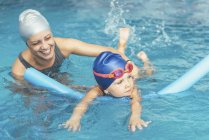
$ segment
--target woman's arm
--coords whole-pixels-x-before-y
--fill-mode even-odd
[[[84,42],[74,39],[66,38],[55,38],[55,42],[57,43],[58,47],[60,47],[61,51],[65,57],[67,57],[71,54],[75,54],[79,55],[88,56],[94,57],[99,55],[102,52],[107,51],[111,51],[111,52],[120,54],[125,60],[128,60],[128,58],[122,53],[115,49],[111,47],[108,47],[97,45]]]
[[[83,115],[86,111],[89,105],[95,98],[101,94],[101,90],[97,87],[95,87],[91,89],[85,96],[81,101],[74,109],[73,113],[69,120],[68,120],[64,123],[64,127],[67,128],[72,131],[76,131],[80,130],[80,121]]]
[[[140,129],[141,131],[142,127],[142,126],[147,127],[150,122],[151,121],[147,122],[143,121],[141,118],[142,107],[141,106],[141,98],[138,94],[137,88],[134,88],[134,89],[131,96],[132,100],[131,101],[131,115],[129,123],[129,129],[133,132],[135,132],[136,128]]]

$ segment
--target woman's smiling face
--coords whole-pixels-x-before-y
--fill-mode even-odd
[[[48,60],[50,59],[54,56],[54,52],[55,42],[53,38],[52,34],[50,30],[46,30],[44,31],[43,31],[30,37],[27,42],[27,44],[29,48],[33,55],[34,55],[44,60]]]

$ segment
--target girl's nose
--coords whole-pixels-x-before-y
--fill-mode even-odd
[[[125,88],[129,88],[130,87],[130,83],[126,78],[125,83]]]

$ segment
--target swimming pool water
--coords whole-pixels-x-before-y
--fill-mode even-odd
[[[20,12],[28,8],[32,8],[38,10],[46,16],[50,23],[52,29],[55,36],[75,38],[81,40],[91,43],[108,46],[117,47],[117,32],[119,27],[125,26],[131,27],[133,31],[130,38],[126,54],[139,66],[143,65],[135,56],[139,50],[143,50],[147,53],[155,66],[157,71],[153,76],[137,81],[137,84],[140,88],[143,96],[155,93],[179,77],[208,54],[209,50],[208,44],[209,29],[208,8],[209,0],[182,0],[178,1],[166,0],[167,1],[159,0],[132,0],[128,1],[122,0],[93,0],[89,1],[83,0],[78,1],[74,0],[68,0],[58,1],[54,0],[46,1],[36,0],[38,1],[26,0],[17,1],[13,0],[7,1],[0,0],[0,52],[1,56],[0,63],[0,128],[0,139],[5,140],[24,140],[28,139],[35,140],[65,140],[70,139],[74,140],[87,139],[93,140],[120,139],[124,140],[131,139],[136,140],[140,139],[147,140],[174,140],[178,139],[191,140],[195,139],[208,140],[209,138],[208,130],[209,116],[209,85],[208,87],[209,76],[207,75],[190,89],[184,93],[173,96],[162,96],[155,98],[145,98],[142,102],[143,109],[142,116],[143,120],[152,120],[150,126],[134,133],[128,131],[128,124],[130,112],[130,104],[122,102],[111,103],[94,102],[84,116],[81,122],[81,131],[76,133],[69,132],[65,129],[59,127],[59,125],[68,119],[78,101],[62,97],[52,95],[45,91],[41,93],[35,89],[25,87],[18,89],[18,85],[12,84],[15,82],[10,75],[12,62],[26,46],[21,39],[18,32],[18,16]],[[70,80],[73,80],[71,84],[78,84],[87,86],[91,86],[95,84],[91,70],[91,66],[94,58],[75,56],[72,55],[66,60],[60,71],[70,73]]]

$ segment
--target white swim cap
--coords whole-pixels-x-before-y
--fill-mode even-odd
[[[33,35],[38,33],[47,29],[50,29],[49,23],[47,22],[46,18],[37,11],[32,9],[28,9],[24,11],[20,14],[19,19],[19,28],[20,34],[25,42]]]

